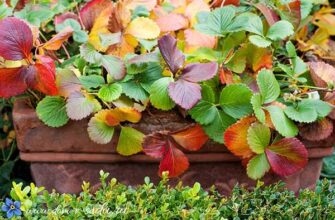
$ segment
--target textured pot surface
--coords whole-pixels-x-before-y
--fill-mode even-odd
[[[159,181],[158,173],[158,161],[143,154],[126,157],[118,155],[115,151],[116,142],[118,138],[117,132],[110,144],[100,145],[92,142],[87,135],[87,127],[88,119],[77,121],[71,121],[66,125],[60,128],[50,128],[43,124],[37,117],[35,111],[26,104],[24,100],[17,100],[14,106],[13,117],[21,159],[32,162],[31,167],[33,177],[37,184],[45,186],[48,190],[55,189],[60,192],[67,192],[76,193],[80,191],[82,181],[90,181],[92,186],[99,183],[98,173],[102,169],[124,183],[134,185],[142,183],[145,176],[149,176],[154,182]],[[222,193],[228,193],[236,183],[244,183],[250,187],[256,183],[247,177],[246,172],[239,159],[228,152],[224,146],[210,141],[199,151],[190,153],[186,152],[191,164],[189,170],[178,178],[173,179],[170,183],[174,184],[180,180],[189,185],[199,182],[206,188],[215,185]],[[318,143],[306,142],[309,154],[309,163],[301,172],[285,178],[281,178],[271,173],[265,176],[264,181],[269,184],[281,180],[286,182],[288,188],[296,192],[301,188],[313,188],[320,174],[322,163],[322,158],[332,154],[335,136],[333,133],[329,139]],[[146,134],[161,130],[176,130],[189,126],[191,122],[181,116],[176,112],[155,112],[151,115],[144,114],[140,123],[131,125]]]

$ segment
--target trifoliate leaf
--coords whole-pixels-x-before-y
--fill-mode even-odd
[[[207,125],[211,123],[215,118],[217,114],[217,107],[212,103],[202,100],[198,102],[197,105],[192,108],[189,112],[189,113],[193,119],[197,122],[202,125]]]
[[[229,115],[235,118],[240,118],[249,114],[252,113],[252,106],[250,102],[252,96],[252,92],[246,85],[242,84],[233,84],[225,87],[222,91],[220,97],[220,104],[224,111]]]
[[[251,150],[255,153],[257,154],[261,154],[264,153],[265,148],[269,145],[271,137],[271,133],[269,128],[266,126],[262,124],[258,123],[254,123],[249,127],[247,136],[247,140]]]
[[[95,114],[90,120],[88,124],[88,133],[91,140],[99,144],[105,144],[109,143],[112,139],[114,132],[114,127],[110,126],[109,127],[106,123],[105,124],[107,112],[110,110],[103,110]]]
[[[168,110],[172,109],[175,105],[175,104],[168,94],[168,84],[174,80],[169,77],[164,77],[158,80],[153,83],[150,89],[150,101],[153,106],[158,109],[165,110],[165,111]]]
[[[127,156],[138,153],[138,152],[142,151],[142,146],[143,140],[145,135],[137,130],[133,128],[129,127],[122,127],[117,147],[116,149],[118,153],[122,155]]]
[[[235,119],[225,113],[225,112],[217,110],[215,116],[215,117],[211,124],[209,124],[205,126],[203,126],[203,128],[206,134],[213,140],[219,143],[224,143],[224,139],[223,136],[226,129],[236,121]]]
[[[247,175],[252,179],[256,180],[262,178],[265,174],[267,172],[270,170],[270,165],[265,154],[266,153],[263,153],[256,156],[252,159],[249,162],[247,166]]]
[[[158,37],[160,33],[160,30],[158,25],[152,20],[148,18],[142,17],[138,17],[131,21],[126,30],[126,34],[130,34],[137,38],[146,39],[154,39]]]
[[[271,105],[272,106],[267,106],[266,109],[270,114],[271,120],[274,125],[276,129],[282,136],[287,137],[293,137],[297,135],[299,130],[298,129],[294,122],[289,119],[284,113],[283,109],[277,106]]]
[[[251,103],[254,111],[254,113],[256,117],[260,122],[264,124],[266,119],[265,113],[263,109],[262,110],[263,101],[262,96],[258,93],[256,94],[254,94],[251,99]]]
[[[246,31],[262,36],[263,34],[263,24],[261,19],[258,15],[248,12],[244,13],[243,13],[236,17],[233,22],[229,27],[228,29],[231,31],[237,32],[240,31]]]
[[[56,96],[46,96],[43,100],[39,102],[36,108],[36,112],[39,119],[45,123],[47,125],[51,127],[60,127],[64,125],[68,122],[69,119],[66,113],[66,109],[65,107],[66,103],[64,99],[62,97]]]
[[[284,40],[286,37],[290,36],[294,33],[294,29],[293,25],[289,22],[284,20],[282,20],[275,23],[275,24],[271,26],[267,34],[267,37],[274,41]]]
[[[108,85],[106,85],[102,86],[99,91],[98,93],[98,97],[104,101],[109,102],[111,102],[117,99],[121,96],[122,91],[122,87],[120,84],[116,83]]]
[[[105,84],[105,81],[103,77],[99,75],[89,75],[87,76],[80,76],[79,79],[82,85],[87,89],[96,88],[101,86]]]
[[[197,14],[198,23],[195,25],[195,29],[202,33],[214,36],[222,36],[227,30],[228,32],[228,27],[232,22],[233,19],[235,15],[235,8],[231,6],[227,6],[219,8],[218,8],[214,10],[211,12],[201,12]]]
[[[101,108],[101,106],[99,102],[91,96],[89,95],[85,95],[79,92],[75,92],[71,94],[67,100],[66,109],[67,114],[71,119],[76,120],[80,120],[90,115],[91,113],[99,111]]]
[[[260,71],[257,76],[257,83],[262,97],[264,101],[264,103],[269,103],[274,101],[279,97],[280,93],[280,88],[279,84],[276,79],[273,73],[269,70],[264,69]]]
[[[272,42],[268,40],[261,36],[257,35],[253,35],[249,36],[249,38],[250,42],[258,47],[265,48],[270,46]]]

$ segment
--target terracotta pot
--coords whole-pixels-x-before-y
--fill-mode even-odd
[[[115,151],[116,142],[118,137],[117,132],[110,144],[104,145],[96,144],[89,139],[87,132],[88,119],[77,121],[71,121],[66,125],[60,128],[53,128],[45,126],[37,117],[35,111],[26,104],[24,100],[16,100],[14,107],[13,116],[20,156],[22,160],[30,162],[32,175],[37,185],[43,185],[49,190],[55,189],[59,192],[76,193],[80,192],[82,181],[89,181],[92,186],[99,183],[98,172],[102,170],[109,172],[111,177],[115,177],[121,182],[132,185],[143,183],[144,176],[149,176],[153,182],[159,182],[158,171],[158,161],[143,154],[126,157],[118,155]],[[222,145],[209,141],[199,152],[186,152],[191,164],[189,170],[178,178],[172,179],[170,183],[174,184],[180,180],[189,185],[200,182],[204,188],[208,188],[214,185],[223,193],[227,194],[237,182],[251,187],[256,183],[247,177],[245,168],[241,164],[240,159],[234,156]],[[332,154],[335,136],[333,133],[330,139],[316,143],[305,143],[308,148],[309,156],[309,163],[302,171],[294,175],[284,178],[279,177],[272,173],[266,175],[263,181],[268,184],[281,180],[287,183],[287,187],[296,192],[302,188],[313,188],[319,177],[323,158]],[[151,132],[165,129],[174,130],[182,128],[192,123],[175,112],[159,112],[154,110],[151,116],[144,114],[140,123],[131,125],[147,134]]]

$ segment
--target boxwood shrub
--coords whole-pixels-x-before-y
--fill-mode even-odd
[[[107,181],[108,173],[101,172],[101,185],[92,188],[89,183],[83,182],[82,191],[79,195],[63,194],[55,192],[50,193],[42,188],[35,187],[34,184],[23,188],[21,184],[14,184],[11,193],[12,200],[21,202],[22,216],[14,216],[14,218],[35,219],[235,219],[335,219],[335,192],[330,181],[326,179],[319,181],[314,191],[306,189],[300,191],[299,196],[285,189],[283,182],[269,186],[265,186],[260,181],[254,190],[250,191],[240,186],[236,186],[229,197],[219,194],[214,188],[206,192],[197,182],[192,187],[184,186],[181,183],[174,187],[168,186],[168,179],[166,174],[158,185],[154,185],[149,178],[145,178],[144,184],[136,187],[127,186],[118,182],[113,178]],[[1,218],[7,217],[4,211]]]

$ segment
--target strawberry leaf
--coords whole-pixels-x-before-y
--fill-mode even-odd
[[[333,126],[333,122],[326,118],[323,119],[318,121],[310,124],[306,124],[302,125],[299,129],[299,134],[303,139],[311,141],[320,141],[325,139],[329,137],[333,132],[334,127]]]
[[[90,89],[99,87],[105,84],[105,80],[102,76],[98,75],[86,75],[88,76],[82,75],[79,79],[81,84],[87,89],[89,90]]]
[[[197,63],[187,64],[185,68],[183,70],[181,78],[190,82],[199,82],[208,80],[214,77],[216,74],[218,70],[218,66],[217,62],[212,62],[208,63]]]
[[[267,34],[267,37],[274,41],[284,40],[286,38],[294,34],[294,29],[293,25],[289,22],[284,20],[282,20],[275,23],[275,24],[271,26]]]
[[[185,56],[182,53],[177,47],[177,40],[170,35],[167,34],[162,37],[158,40],[158,46],[162,56],[172,73],[176,73],[181,67],[182,69],[185,60]]]
[[[202,100],[198,102],[198,104],[193,107],[189,112],[189,113],[194,120],[202,125],[207,125],[213,122],[216,116],[218,110],[217,109],[215,105],[207,101]]]
[[[168,86],[173,80],[169,77],[164,77],[156,81],[151,85],[150,90],[150,101],[152,105],[156,108],[167,111],[168,110],[172,109],[175,105],[175,104],[169,96],[168,91]]]
[[[260,36],[263,36],[263,24],[261,18],[257,15],[253,13],[247,12],[239,15],[234,19],[233,23],[229,26],[229,30],[232,31],[236,32],[241,31],[248,31],[248,32],[256,34]]]
[[[106,69],[110,76],[115,80],[120,80],[124,78],[126,74],[126,68],[124,62],[119,58],[115,56],[109,55],[103,55],[101,61],[102,66]]]
[[[274,126],[279,133],[285,137],[293,137],[297,135],[299,130],[298,129],[294,122],[289,119],[284,113],[284,112],[281,108],[277,106],[272,105],[265,108],[270,114],[271,120],[274,125]]]
[[[226,129],[231,125],[236,122],[236,120],[230,116],[228,115],[223,111],[221,111],[216,108],[215,111],[215,115],[214,119],[210,124],[202,126],[206,134],[213,140],[217,142],[222,144],[224,143],[224,139],[223,137]]]
[[[171,140],[169,136],[165,133],[156,133],[148,135],[144,138],[143,150],[146,154],[155,158],[161,159],[159,170],[160,175],[165,171],[169,171],[169,177],[175,177],[181,174],[187,170],[189,166],[188,160],[184,153],[178,149],[174,141]]]
[[[82,20],[84,27],[88,30],[90,30],[93,26],[94,22],[101,12],[104,9],[111,6],[112,4],[112,2],[108,0],[91,0],[91,1],[84,5],[84,6],[80,11],[80,17]]]
[[[16,60],[31,59],[31,51],[33,47],[33,37],[32,32],[29,26],[22,20],[13,17],[9,17],[4,19],[0,21],[0,56],[7,60]]]
[[[196,151],[200,149],[208,140],[208,137],[204,132],[200,125],[197,125],[190,128],[185,129],[177,132],[171,133],[171,135],[176,142],[181,146],[186,149],[192,151]]]
[[[181,79],[180,79],[175,82],[171,82],[168,87],[168,91],[169,95],[174,102],[186,110],[188,110],[192,108],[201,98],[201,89],[200,85]]]
[[[25,81],[23,80],[25,75],[27,75],[31,72],[34,71],[34,67],[20,67],[18,68],[6,68],[0,69],[0,96],[6,98],[8,98],[12,96],[20,95],[20,94],[24,93],[28,86],[27,85]]]
[[[258,47],[265,48],[270,46],[272,42],[268,40],[261,36],[257,35],[253,35],[249,36],[249,38],[250,42]]]
[[[91,113],[99,111],[101,108],[101,106],[99,102],[91,96],[82,94],[83,93],[77,92],[73,92],[69,97],[67,101],[66,108],[67,114],[71,119],[76,120],[80,120],[90,115]]]
[[[78,91],[80,91],[81,87],[81,82],[73,71],[69,69],[61,69],[57,71],[56,79],[56,83],[58,91],[58,94],[64,97],[68,97],[71,93]]]
[[[261,154],[257,155],[251,159],[248,163],[247,168],[247,175],[252,179],[256,180],[262,178],[265,174],[267,172],[270,170],[270,165],[264,152]]]
[[[102,86],[99,90],[98,95],[98,97],[104,101],[109,102],[111,102],[117,99],[121,96],[122,91],[122,87],[120,84],[116,83],[108,85],[106,85]]]
[[[255,123],[249,127],[247,137],[247,141],[251,150],[256,153],[259,154],[265,153],[264,152],[265,148],[269,145],[271,137],[271,133],[269,128],[263,124]]]
[[[308,153],[305,147],[298,139],[294,138],[284,138],[273,144],[266,149],[266,154],[269,162],[273,171],[277,174],[281,176],[288,176],[293,174],[304,168],[307,163],[308,159]]]
[[[311,102],[312,100],[303,100],[296,105],[298,106],[288,106],[284,111],[287,116],[292,120],[304,123],[309,123],[313,122],[317,119],[318,115],[316,110]],[[330,112],[329,110],[328,114]]]
[[[162,32],[167,32],[176,31],[182,29],[187,28],[188,24],[189,23],[187,18],[184,15],[175,13],[171,13],[164,15],[160,16],[155,20],[157,24]]]
[[[34,82],[29,83],[31,87],[47,95],[54,95],[58,94],[58,92],[56,84],[56,68],[54,63],[52,59],[48,57],[43,56],[45,57],[39,57],[39,62],[41,63],[37,63],[34,65],[35,71],[35,77]]]
[[[132,155],[142,151],[142,143],[144,138],[144,134],[131,127],[122,127],[121,130],[117,147],[116,149],[119,154],[126,156]]]
[[[239,121],[232,125],[225,131],[224,136],[224,141],[227,148],[235,155],[243,158],[247,158],[252,157],[253,153],[249,146],[247,138],[248,134],[249,127],[256,121],[256,117],[249,116],[241,119]]]
[[[36,112],[38,117],[42,122],[51,127],[60,127],[64,125],[68,122],[69,118],[67,115],[65,107],[66,103],[64,99],[58,96],[46,96],[43,100],[39,102],[36,108]]]
[[[257,93],[253,95],[251,99],[251,103],[254,111],[254,113],[256,117],[260,122],[264,124],[266,119],[265,113],[263,109],[262,110],[263,101],[262,96],[258,93]]]
[[[235,118],[240,118],[249,114],[252,113],[252,106],[250,102],[252,96],[252,92],[246,85],[242,84],[233,84],[225,87],[222,91],[220,97],[220,104],[224,111],[231,116]]]
[[[260,71],[257,76],[257,83],[261,94],[265,104],[268,103],[275,101],[279,96],[280,94],[280,88],[279,84],[276,79],[273,73],[269,70],[264,69]]]
[[[114,132],[114,127],[110,126],[105,123],[108,110],[102,110],[97,113],[91,118],[88,124],[88,128],[87,128],[90,139],[95,142],[99,144],[106,144],[110,142],[112,140]]]

